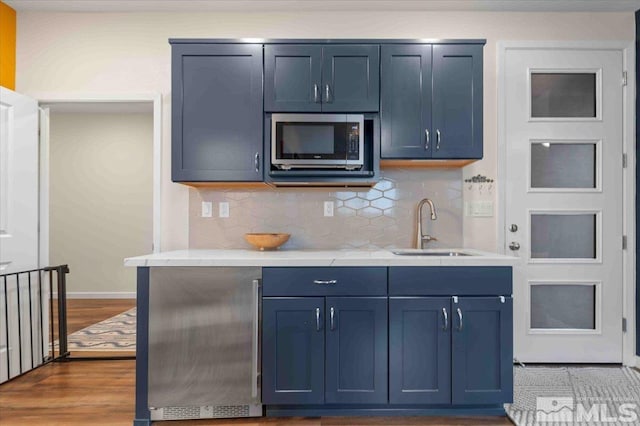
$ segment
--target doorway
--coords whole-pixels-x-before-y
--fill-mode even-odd
[[[624,186],[623,154],[625,146],[625,86],[623,81],[625,60],[624,49],[592,46],[538,46],[516,43],[502,50],[500,79],[502,92],[499,98],[502,105],[499,129],[502,136],[503,161],[502,190],[504,211],[499,225],[504,252],[521,258],[514,270],[514,355],[521,362],[545,362],[623,363],[624,273]]]

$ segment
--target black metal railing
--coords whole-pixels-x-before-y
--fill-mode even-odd
[[[10,273],[0,275],[0,285],[2,289],[3,302],[0,306],[4,321],[4,330],[0,330],[0,356],[5,358],[6,376],[0,362],[0,383],[13,379],[39,366],[55,361],[67,360],[69,356],[67,336],[66,276],[69,272],[68,264]],[[28,350],[29,360],[25,361]],[[17,366],[15,359],[17,349]],[[53,297],[54,289],[57,297]]]

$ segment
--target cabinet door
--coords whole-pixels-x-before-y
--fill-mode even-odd
[[[265,45],[265,86],[264,109],[269,112],[321,112],[321,73],[322,47],[317,45]]]
[[[387,403],[388,356],[387,349],[387,297],[327,297],[326,302],[326,403]]]
[[[323,47],[322,74],[322,112],[374,112],[379,110],[379,45],[328,45]]]
[[[322,404],[324,400],[324,297],[304,297],[302,298],[263,298],[263,316],[262,369],[263,373],[262,388],[262,401],[266,404]]]
[[[451,331],[450,298],[408,297],[406,298],[389,298],[389,399],[391,404],[449,404],[451,400]]]
[[[452,303],[452,356],[453,404],[499,404],[512,402],[513,392],[513,363],[512,298],[506,297],[503,304],[498,297],[460,297],[457,303]]]
[[[482,45],[433,45],[433,74],[432,127],[435,138],[432,154],[432,158],[444,158],[448,159],[465,158],[482,158],[483,152],[482,117],[483,79]]]
[[[179,44],[172,47],[172,179],[177,182],[192,181],[263,181],[259,158],[262,148],[262,45],[249,44],[220,45],[216,44]]]
[[[430,158],[432,150],[434,137],[431,132],[432,50],[432,45],[383,45],[381,52],[381,126],[382,130],[381,153],[381,158],[415,159]]]

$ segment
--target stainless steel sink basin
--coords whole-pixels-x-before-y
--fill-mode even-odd
[[[433,256],[446,257],[469,256],[473,256],[473,254],[467,253],[461,251],[441,250],[431,250],[409,249],[405,249],[401,250],[392,250],[393,255],[406,256]]]

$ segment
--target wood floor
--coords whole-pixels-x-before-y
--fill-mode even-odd
[[[74,361],[48,364],[0,386],[0,425],[57,425],[64,426],[87,425],[132,425],[134,414],[135,376],[135,361]],[[357,426],[380,425],[397,426],[436,425],[511,425],[507,417],[422,417],[404,418],[370,417],[349,418],[343,417],[325,417],[321,418],[303,418],[281,419],[268,418],[252,419],[157,422],[157,424],[177,426],[239,426]],[[74,331],[127,310],[136,304],[130,300],[76,300],[68,300],[69,331]]]

